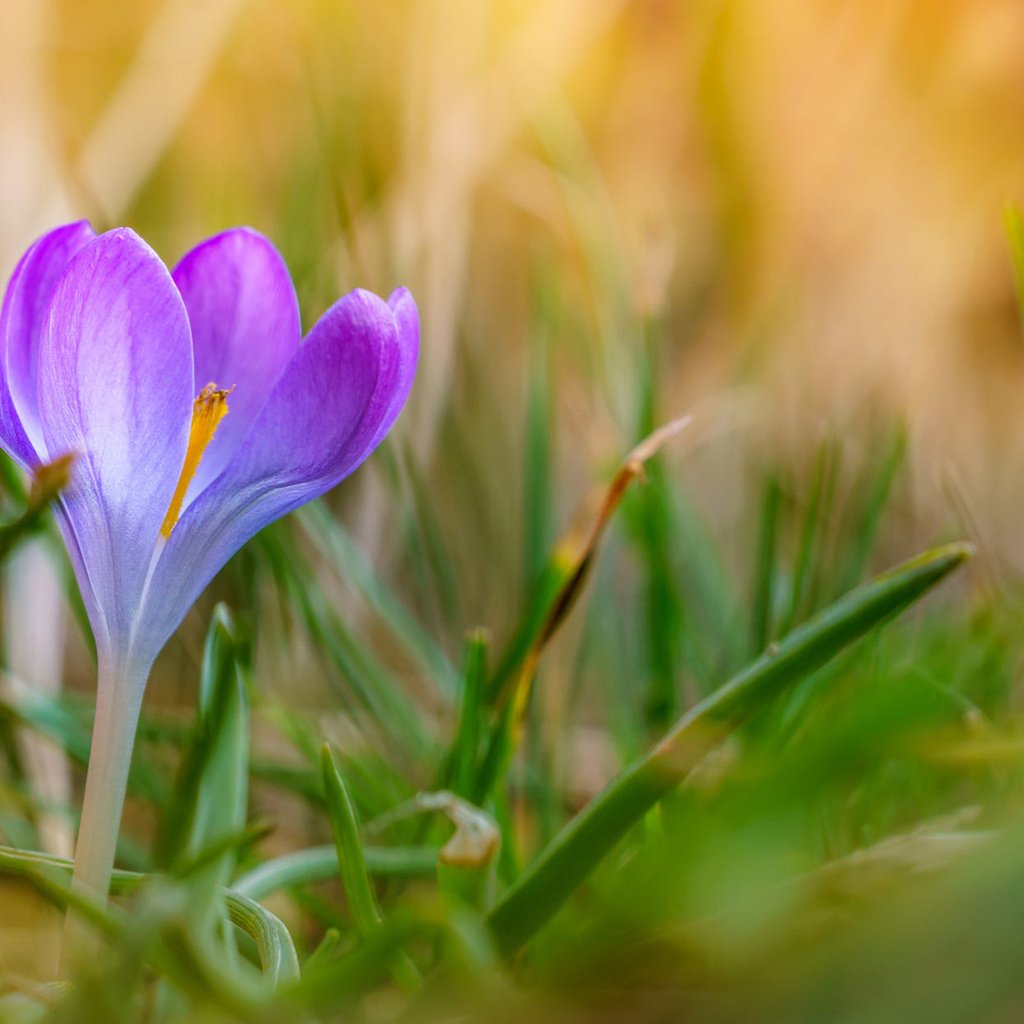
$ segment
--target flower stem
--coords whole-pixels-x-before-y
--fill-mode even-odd
[[[96,709],[80,826],[75,852],[72,888],[103,903],[107,898],[139,714],[149,668],[100,653],[99,661]],[[70,965],[86,953],[92,944],[91,932],[79,916],[69,911],[65,924],[62,944],[61,971],[66,974]]]

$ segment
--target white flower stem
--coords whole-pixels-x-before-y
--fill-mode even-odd
[[[99,659],[96,708],[81,820],[76,847],[72,887],[102,903],[107,899],[139,714],[149,667],[101,653]],[[91,928],[71,910],[66,917],[62,944],[61,969],[65,975],[72,964],[87,953],[94,944]]]

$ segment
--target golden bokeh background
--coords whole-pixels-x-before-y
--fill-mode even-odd
[[[1008,565],[1024,564],[1018,517],[1024,474],[1021,330],[1003,221],[1007,205],[1024,196],[1024,13],[1016,0],[893,0],[869,5],[831,0],[632,0],[403,0],[374,4],[320,0],[144,0],[135,4],[6,0],[0,7],[0,256],[7,269],[34,235],[63,219],[87,215],[99,226],[130,223],[171,262],[200,238],[234,223],[252,223],[276,240],[294,271],[307,323],[339,293],[360,284],[381,291],[406,282],[421,302],[425,345],[420,381],[400,434],[435,472],[442,492],[500,510],[503,489],[516,478],[524,384],[531,343],[542,319],[558,373],[557,443],[568,511],[582,488],[635,439],[636,358],[651,323],[658,325],[660,413],[698,412],[692,447],[704,452],[706,504],[739,502],[729,470],[739,452],[789,452],[833,429],[857,446],[859,420],[884,409],[909,419],[915,499],[928,517],[969,516],[984,545]],[[480,470],[476,499],[445,475],[454,423]],[[497,551],[511,528],[497,514],[484,540]],[[378,523],[371,494],[359,522],[365,535]]]

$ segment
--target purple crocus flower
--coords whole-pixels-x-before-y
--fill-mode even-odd
[[[96,638],[99,666],[96,720],[76,862],[78,884],[105,896],[139,709],[151,664],[191,605],[224,563],[261,528],[336,485],[366,459],[390,429],[409,395],[418,355],[418,313],[409,292],[400,288],[386,301],[364,291],[354,291],[331,306],[302,341],[296,294],[282,259],[267,239],[251,229],[231,229],[200,244],[171,273],[144,240],[124,227],[97,236],[85,221],[50,231],[25,253],[11,277],[0,316],[0,444],[27,471],[67,454],[74,455],[71,480],[58,502],[57,515]]]

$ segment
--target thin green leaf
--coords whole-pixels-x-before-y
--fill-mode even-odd
[[[481,733],[483,722],[483,698],[486,681],[489,636],[485,630],[475,630],[467,637],[464,648],[461,691],[459,706],[459,720],[450,757],[452,768],[451,788],[460,796],[471,796],[478,761]]]
[[[344,529],[323,502],[314,502],[298,511],[297,519],[318,550],[337,571],[340,578],[357,590],[386,625],[393,636],[436,684],[443,695],[452,699],[457,687],[457,672],[445,654],[423,630],[400,601],[378,576]]]
[[[838,586],[833,594],[838,594],[855,585],[863,576],[876,541],[885,509],[898,473],[905,460],[908,439],[906,429],[894,429],[885,444],[885,454],[881,460],[870,460],[865,474],[866,478],[858,489],[862,494],[855,506],[856,521],[847,528],[845,546],[846,556],[838,575]]]
[[[532,332],[531,338],[525,433],[523,500],[523,578],[528,589],[532,588],[543,572],[548,552],[554,539],[554,502],[552,482],[552,389],[549,367],[549,350],[546,327]],[[550,319],[551,314],[544,299],[547,293],[542,283],[537,288],[542,322]]]
[[[760,517],[756,564],[752,597],[752,652],[754,656],[764,651],[773,635],[774,621],[774,605],[778,574],[778,548],[779,514],[782,492],[778,477],[772,473],[765,481]]]
[[[336,878],[338,873],[338,855],[336,847],[332,845],[314,847],[283,855],[258,866],[236,880],[232,886],[233,890],[254,899],[260,899],[282,890]],[[429,846],[409,847],[383,847],[363,846],[363,854],[366,871],[370,875],[380,877],[413,878],[432,878],[436,873],[438,850]]]
[[[73,863],[69,860],[45,854],[0,846],[0,873],[28,878],[61,905],[73,905],[96,926],[113,935],[121,929],[122,916],[115,907],[104,908],[83,894],[72,891],[69,885]],[[231,922],[249,935],[256,944],[263,976],[276,986],[297,980],[299,974],[298,959],[289,931],[276,916],[246,895],[225,889],[223,893]],[[111,883],[111,894],[124,895],[135,892],[147,879],[147,875],[115,869]]]
[[[356,929],[361,938],[365,940],[375,935],[381,926],[383,921],[369,878],[359,834],[359,824],[355,808],[335,761],[330,746],[325,744],[322,753],[323,779],[329,819],[335,840],[338,870]],[[405,955],[397,955],[392,962],[392,969],[397,981],[405,988],[412,989],[419,986],[419,975],[411,961]]]
[[[200,851],[219,847],[223,839],[243,833],[247,810],[248,756],[247,704],[233,625],[228,610],[222,605],[215,610],[204,650],[195,736],[184,755],[173,792],[164,815],[156,849],[157,863],[168,868],[196,858]],[[208,925],[216,912],[215,893],[228,881],[233,867],[234,853],[230,846],[191,881],[196,903]]]
[[[364,937],[372,933],[381,923],[382,917],[368,875],[362,846],[359,835],[359,826],[355,808],[329,746],[325,744],[322,755],[323,779],[328,811],[336,848],[336,863],[357,932]]]

